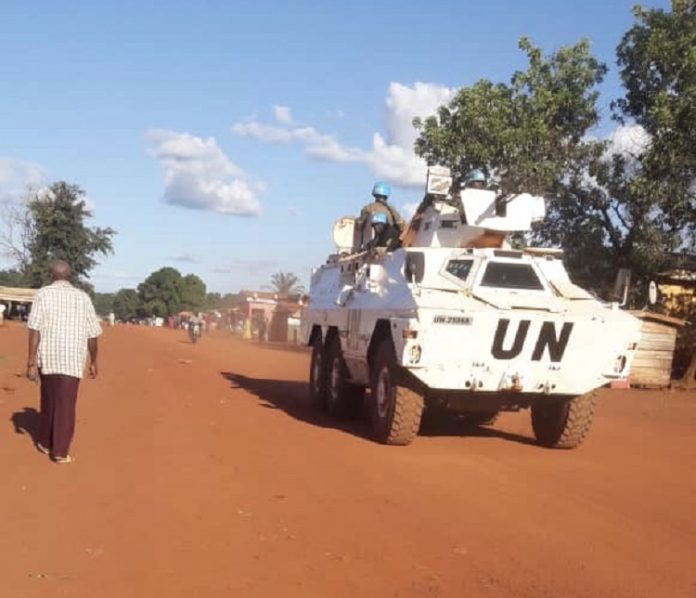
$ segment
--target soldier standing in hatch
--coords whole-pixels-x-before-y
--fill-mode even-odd
[[[384,182],[378,182],[373,186],[372,193],[374,201],[366,205],[361,211],[359,220],[362,237],[362,245],[366,244],[372,237],[372,217],[378,213],[383,213],[387,219],[387,224],[396,228],[400,234],[404,230],[405,224],[404,220],[395,208],[388,203],[388,198],[391,192],[390,184]]]

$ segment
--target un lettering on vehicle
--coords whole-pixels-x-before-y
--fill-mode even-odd
[[[562,361],[574,326],[574,322],[557,323],[553,321],[544,321],[541,325],[531,356],[531,361],[541,361],[544,355],[548,354],[550,361],[556,363]],[[503,318],[498,321],[491,349],[493,357],[500,360],[510,360],[520,355],[527,344],[527,339],[532,320],[518,320],[516,330],[511,331],[511,319]]]
[[[472,318],[464,316],[460,316],[443,314],[438,314],[433,317],[433,324],[439,324],[462,325],[472,325]]]

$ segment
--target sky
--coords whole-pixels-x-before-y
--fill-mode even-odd
[[[210,291],[221,293],[264,288],[275,271],[295,272],[307,286],[312,267],[321,264],[332,251],[331,226],[341,216],[359,213],[377,179],[391,182],[393,205],[405,212],[421,199],[426,166],[413,154],[413,116],[428,117],[460,88],[483,78],[507,82],[514,71],[526,67],[516,41],[524,34],[547,53],[585,37],[591,41],[593,53],[611,69],[601,89],[602,121],[592,133],[603,138],[614,134],[608,103],[621,94],[615,63],[615,46],[632,23],[631,0],[586,0],[582,2],[491,0],[475,3],[462,0],[317,2],[313,1],[95,1],[0,0],[0,201],[18,201],[27,186],[37,188],[61,179],[84,188],[93,215],[88,224],[115,228],[114,254],[101,258],[91,277],[98,292],[134,287],[155,270],[167,265],[202,277]],[[667,8],[667,0],[653,0],[648,6]]]

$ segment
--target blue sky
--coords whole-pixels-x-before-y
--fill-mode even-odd
[[[65,2],[0,0],[0,198],[13,198],[26,186],[64,179],[84,187],[95,213],[91,224],[116,228],[115,255],[103,259],[91,278],[99,292],[134,286],[151,272],[167,264],[200,275],[212,291],[225,292],[261,287],[277,270],[294,271],[306,282],[312,266],[321,263],[332,249],[330,231],[335,218],[358,211],[377,178],[393,182],[393,202],[399,208],[420,200],[422,168],[412,155],[410,118],[430,112],[460,87],[482,78],[507,81],[514,70],[526,65],[516,40],[524,34],[548,52],[587,36],[596,55],[613,67],[601,91],[605,118],[595,134],[608,135],[615,126],[608,119],[608,102],[620,92],[613,53],[622,33],[632,24],[631,0],[588,0],[578,3],[543,0],[470,2],[446,0],[369,2],[171,1]],[[666,0],[649,4],[667,8]]]

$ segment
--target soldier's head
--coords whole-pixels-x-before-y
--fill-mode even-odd
[[[389,184],[385,182],[378,182],[373,186],[372,193],[373,196],[377,201],[386,202],[391,192],[391,189]]]
[[[484,174],[481,170],[477,169],[472,169],[467,175],[465,181],[465,187],[467,188],[484,189],[486,186],[486,178]]]
[[[71,268],[69,264],[62,260],[54,260],[51,264],[50,271],[51,277],[53,281],[69,280],[72,274]]]

